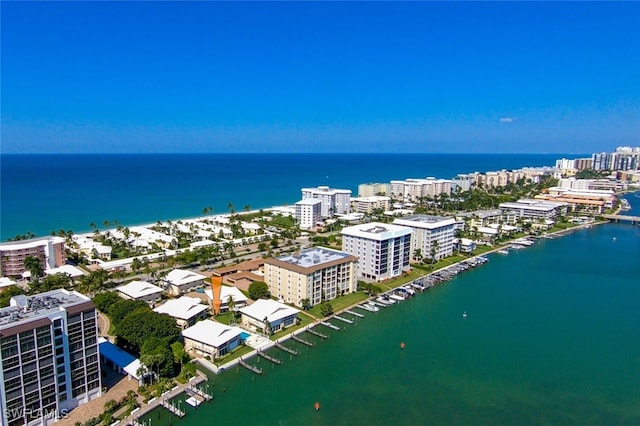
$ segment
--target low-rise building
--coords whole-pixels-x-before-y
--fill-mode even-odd
[[[370,280],[380,281],[398,276],[410,269],[410,255],[412,228],[391,224],[373,222],[344,228],[341,232],[343,238],[342,251],[357,257],[358,261],[355,276]]]
[[[264,265],[265,259],[261,258],[257,258],[241,262],[235,265],[231,265],[215,269],[213,273],[222,277],[222,282],[240,289],[247,291],[250,284],[256,281],[264,281]]]
[[[160,299],[163,289],[155,285],[148,282],[135,280],[125,285],[116,288],[116,290],[122,298],[132,300],[141,300],[152,303]]]
[[[308,299],[312,306],[325,300],[330,300],[340,295],[357,291],[357,283],[355,276],[357,258],[346,253],[323,247],[314,247],[299,252],[265,260],[265,281],[269,287],[271,294],[289,303],[301,306],[304,299]]]
[[[231,286],[227,286],[223,285],[221,288],[221,293],[220,298],[221,302],[220,311],[222,313],[229,311],[229,301],[232,300],[235,306],[233,310],[237,310],[247,305],[248,299],[238,288]],[[211,302],[213,300],[213,294],[212,289],[208,288],[209,289],[205,289],[205,293]]]
[[[207,277],[199,273],[187,270],[175,269],[170,272],[167,275],[163,280],[169,293],[173,295],[180,295],[201,287],[205,286],[205,281]]]
[[[243,327],[270,335],[296,323],[299,310],[279,302],[269,299],[260,299],[250,305],[240,309],[242,316],[242,323]]]
[[[241,342],[241,337],[244,331],[237,327],[228,326],[208,319],[199,322],[183,331],[184,342],[186,351],[192,351],[201,356],[209,356],[212,360],[225,355],[239,346]]]
[[[500,203],[499,208],[505,212],[514,214],[519,219],[532,221],[549,219],[554,220],[558,215],[567,213],[568,204],[565,202],[553,202],[541,200],[529,199],[522,199],[515,202]]]
[[[201,299],[184,296],[177,299],[168,300],[164,303],[154,309],[155,312],[168,315],[175,319],[178,326],[182,329],[184,329],[194,325],[198,321],[206,318],[208,313],[208,306],[201,303]]]

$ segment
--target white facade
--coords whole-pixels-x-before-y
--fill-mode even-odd
[[[168,300],[160,306],[154,309],[155,312],[168,315],[175,319],[178,325],[182,329],[184,329],[195,324],[199,319],[203,319],[207,317],[208,306],[201,303],[201,299],[184,296],[177,299]]]
[[[559,213],[566,214],[568,204],[564,202],[552,202],[540,200],[522,199],[515,202],[510,202],[502,203],[498,206],[501,210],[514,213],[518,218],[525,219],[531,219],[554,220]]]
[[[391,180],[391,196],[404,201],[417,201],[423,197],[429,197],[433,198],[443,194],[451,195],[453,184],[452,180],[430,178],[422,179],[415,179],[400,180]]]
[[[204,280],[208,278],[206,276],[192,271],[177,269],[175,269],[168,273],[164,280],[167,286],[167,290],[174,295],[179,295],[190,291],[198,287],[203,287],[205,284]]]
[[[368,183],[366,184],[360,184],[358,187],[358,197],[369,197],[383,195],[391,195],[391,185],[388,183]]]
[[[320,186],[316,188],[302,188],[302,199],[318,199],[322,201],[321,213],[322,217],[331,217],[336,214],[346,214],[350,212],[350,208],[351,190],[343,189],[336,189],[325,186]]]
[[[368,223],[344,228],[341,232],[343,238],[342,251],[358,257],[357,276],[371,280],[380,281],[398,276],[410,269],[410,252],[412,229],[407,227],[380,223]]]
[[[409,217],[396,219],[393,223],[399,225],[411,228],[413,233],[411,240],[411,255],[413,260],[416,261],[423,259],[432,259],[439,260],[445,257],[452,255],[454,250],[454,242],[455,230],[454,232],[455,219],[450,217],[443,217],[423,215],[417,215]],[[418,251],[421,259],[415,258]]]
[[[295,203],[295,218],[301,229],[311,229],[315,227],[317,223],[322,220],[322,200],[313,198],[309,199],[304,199]]]
[[[148,302],[152,302],[159,299],[164,289],[145,281],[137,281],[137,280],[116,288],[116,290],[120,296],[126,299],[141,300]]]
[[[389,210],[391,205],[391,198],[386,196],[370,196],[368,197],[360,197],[351,199],[352,206],[352,210],[356,212],[365,213],[371,213],[375,209],[381,209],[385,211]]]

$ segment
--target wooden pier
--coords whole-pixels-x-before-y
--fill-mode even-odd
[[[258,350],[257,353],[257,355],[268,360],[269,361],[275,364],[282,364],[282,362],[281,360],[271,356],[260,350]]]
[[[311,347],[314,345],[313,343],[302,339],[295,335],[291,335],[292,339],[307,346]]]
[[[321,322],[319,323],[325,326],[334,330],[339,331],[340,329],[341,328],[331,323],[322,321],[324,322]]]
[[[344,322],[346,323],[353,324],[353,321],[339,316],[338,315],[334,315],[334,318]]]
[[[313,335],[317,336],[324,339],[326,339],[329,337],[326,335],[316,331],[312,328],[308,328],[306,331]]]
[[[171,403],[168,401],[163,399],[161,405],[172,413],[181,418],[185,416],[186,414],[185,412],[176,407]]]
[[[299,352],[295,350],[285,346],[278,342],[275,342],[275,346],[284,351],[290,353],[288,354],[297,355],[299,354]]]
[[[352,315],[356,317],[362,318],[366,317],[363,314],[349,310],[345,310],[345,312]]]
[[[257,374],[261,374],[263,373],[262,369],[259,368],[246,362],[241,358],[238,361],[239,364],[253,372]]]
[[[203,398],[207,401],[213,399],[213,395],[210,394],[204,391],[196,386],[190,386],[192,387],[186,389],[188,393],[190,391],[199,396]]]

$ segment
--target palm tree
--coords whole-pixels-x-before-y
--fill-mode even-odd
[[[228,204],[228,208],[231,214],[234,214],[235,212],[234,206],[232,202],[229,202]]]
[[[29,270],[31,275],[31,279],[37,284],[39,282],[39,278],[44,274],[43,262],[41,258],[36,257],[32,256],[26,256],[24,263],[24,267]]]

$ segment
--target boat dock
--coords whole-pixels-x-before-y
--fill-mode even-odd
[[[261,374],[263,373],[262,369],[259,368],[246,362],[241,358],[238,361],[239,364],[253,372],[257,374]]]
[[[299,354],[298,351],[295,350],[285,346],[280,343],[276,341],[275,344],[275,346],[284,351],[288,353],[293,355],[297,355]]]
[[[260,350],[258,350],[257,353],[258,356],[262,357],[275,364],[282,364],[282,362],[281,360],[271,356]]]
[[[345,310],[345,312],[352,315],[356,317],[362,318],[366,317],[363,314],[359,313],[349,310]]]
[[[196,386],[190,386],[192,387],[185,389],[188,394],[192,392],[192,393],[201,397],[205,400],[208,401],[212,399],[213,399],[213,395],[210,394],[204,391]]]
[[[327,322],[324,321],[319,323],[327,327],[337,331],[340,330],[340,327],[337,326],[328,322]]]
[[[161,405],[172,413],[181,418],[185,416],[187,414],[186,413],[175,406],[174,406],[172,402],[168,401],[165,399],[163,399]]]
[[[314,345],[313,343],[305,340],[295,335],[292,335],[291,338],[296,341],[305,345],[311,347]]]
[[[352,324],[353,322],[354,321],[338,316],[339,315],[334,315],[333,318],[337,319],[346,323]]]
[[[326,339],[328,338],[328,336],[319,332],[315,331],[313,328],[309,327],[306,331],[313,335],[317,336],[321,338]]]

